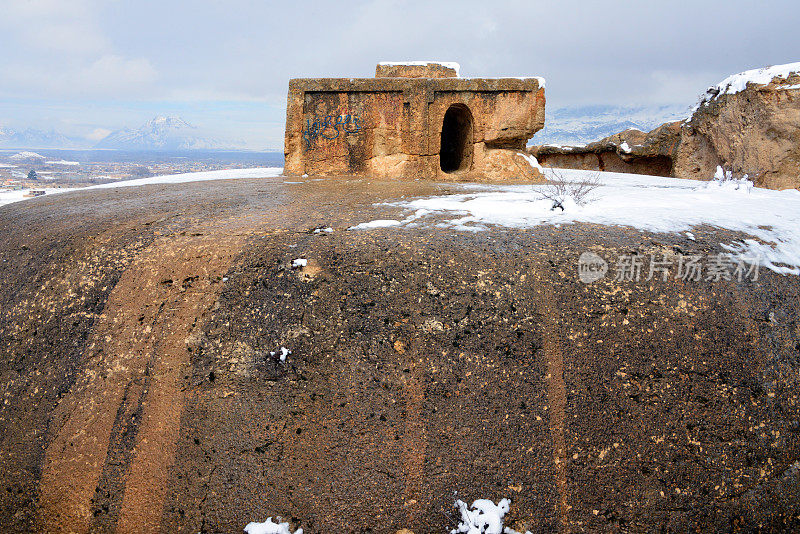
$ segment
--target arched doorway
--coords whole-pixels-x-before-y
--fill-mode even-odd
[[[444,115],[441,134],[440,163],[441,170],[447,173],[469,170],[472,164],[473,132],[473,122],[471,113],[468,107],[462,104],[454,104],[449,107]]]

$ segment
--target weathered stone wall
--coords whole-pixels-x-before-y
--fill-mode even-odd
[[[544,125],[545,96],[538,79],[379,78],[375,79],[296,79],[290,81],[287,111],[285,150],[285,172],[291,175],[314,174],[361,174],[379,177],[409,179],[424,178],[444,180],[491,180],[520,179],[538,181],[544,179],[523,157],[526,142]],[[444,116],[453,105],[468,110],[471,126],[464,151],[469,154],[469,162],[454,172],[444,172],[440,164]]]

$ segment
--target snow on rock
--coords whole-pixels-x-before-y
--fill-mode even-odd
[[[360,230],[365,229],[389,227],[403,225],[412,225],[414,221],[423,217],[429,214],[428,209],[419,209],[404,219],[402,220],[389,220],[387,219],[375,220],[359,224],[349,228],[348,230]],[[394,205],[390,203],[382,203],[385,205]]]
[[[303,529],[301,528],[292,533],[288,522],[280,523],[276,523],[272,521],[272,517],[269,517],[264,523],[251,522],[244,527],[244,532],[248,534],[303,534]]]
[[[282,346],[279,350],[280,354],[279,357],[280,361],[284,362],[286,360],[287,356],[291,354],[293,352]],[[276,352],[271,350],[270,355],[271,356],[275,356]]]
[[[349,230],[355,230],[377,228],[381,228],[401,225],[403,221],[398,220],[380,219],[363,223],[350,227]]]
[[[506,499],[501,499],[496,505],[493,501],[486,499],[478,499],[473,502],[471,507],[468,507],[466,503],[460,500],[456,501],[455,506],[461,515],[461,521],[457,528],[450,531],[450,534],[503,534],[503,519],[510,507],[510,500]]]
[[[535,156],[525,153],[519,151],[519,155],[523,157],[530,165],[533,168],[537,170],[542,173],[544,172],[543,168],[539,163]]]
[[[294,259],[291,264],[292,268],[301,268],[307,266],[307,259],[301,258],[297,258],[299,259]]]
[[[619,147],[621,151],[625,153],[629,153],[631,152],[631,148],[629,145],[625,140]]]
[[[773,66],[750,70],[729,76],[716,85],[711,87],[701,96],[698,104],[694,110],[716,99],[718,96],[728,94],[735,94],[744,90],[748,84],[767,85],[776,77],[781,77],[786,78],[791,73],[796,72],[800,72],[800,62]]]
[[[414,211],[413,219],[415,226],[434,217],[433,224],[459,231],[481,231],[492,225],[523,228],[544,224],[587,223],[628,226],[651,232],[674,233],[690,231],[696,226],[709,225],[745,233],[756,238],[726,246],[741,259],[759,258],[761,265],[781,274],[800,275],[800,190],[778,191],[752,187],[749,183],[713,183],[673,178],[605,172],[599,174],[599,186],[592,192],[594,200],[584,205],[569,205],[563,210],[552,210],[553,202],[541,196],[547,185],[485,185],[463,184],[460,193],[403,200],[390,205]],[[588,171],[559,169],[558,176],[569,181],[583,181],[599,173]],[[359,224],[356,228],[406,225],[405,220],[380,220]]]

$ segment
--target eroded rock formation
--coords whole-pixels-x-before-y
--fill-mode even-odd
[[[648,134],[632,128],[581,147],[546,145],[532,148],[531,153],[536,156],[540,164],[560,168],[570,168],[666,176],[672,176],[673,155],[680,141],[681,122],[666,123]]]
[[[680,144],[674,156],[674,175],[680,177],[702,179],[712,175],[717,164],[730,170],[736,175],[748,174],[757,185],[775,189],[800,188],[800,73],[795,72],[785,77],[775,77],[768,85],[750,84],[742,91],[734,94],[714,94],[717,88],[711,89],[690,120],[683,125]]]
[[[628,130],[582,147],[536,146],[529,150],[545,166],[626,172],[705,180],[713,178],[718,165],[730,171],[737,177],[747,175],[759,186],[775,189],[800,188],[800,63],[784,66],[745,72],[728,78],[705,93],[690,119],[666,124],[648,133]]]
[[[407,179],[426,178],[445,180],[495,180],[518,179],[540,181],[544,177],[525,160],[525,144],[544,124],[545,101],[543,80],[538,78],[464,79],[455,77],[456,70],[444,64],[382,64],[377,66],[375,79],[292,79],[289,85],[285,147],[285,173],[291,175],[363,174],[378,177]]]

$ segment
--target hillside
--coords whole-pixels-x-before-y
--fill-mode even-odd
[[[799,529],[800,445],[798,402],[800,359],[800,277],[763,268],[758,279],[617,281],[613,275],[582,284],[575,265],[586,250],[607,258],[716,254],[749,234],[698,223],[689,234],[586,222],[568,224],[508,223],[530,204],[525,191],[424,182],[365,182],[352,178],[292,180],[277,177],[109,188],[50,195],[0,207],[0,311],[0,383],[5,401],[0,405],[0,515],[6,532],[240,532],[247,523],[280,515],[303,532],[444,532],[453,527],[453,499],[511,499],[506,525],[520,532],[715,531],[736,528],[777,532]],[[500,220],[489,223],[486,204],[510,198]],[[398,225],[355,230],[358,224],[394,220]],[[437,211],[417,204],[434,200],[450,207]]]

